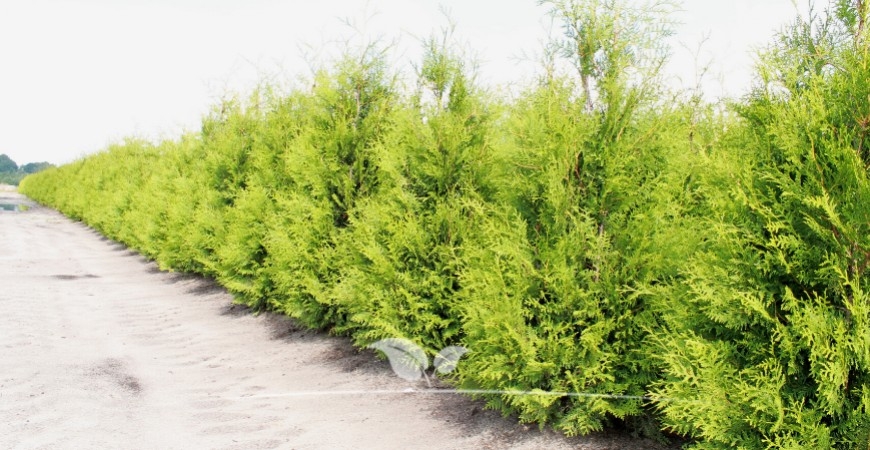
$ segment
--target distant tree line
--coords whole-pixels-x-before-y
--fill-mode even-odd
[[[27,175],[39,172],[46,169],[54,166],[47,162],[35,162],[24,164],[20,166],[6,154],[0,154],[0,184],[5,184],[18,185],[21,180]]]

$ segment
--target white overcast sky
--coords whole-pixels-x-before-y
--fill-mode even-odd
[[[479,78],[489,84],[516,82],[534,74],[535,64],[518,62],[518,57],[538,51],[551,23],[536,0],[23,0],[0,0],[0,150],[20,164],[39,161],[63,163],[96,151],[128,135],[149,138],[176,137],[184,130],[197,130],[201,116],[227,92],[246,92],[266,75],[284,83],[309,72],[302,53],[315,54],[354,34],[340,19],[365,17],[362,35],[400,40],[395,56],[396,65],[408,70],[418,51],[417,38],[428,36],[446,23],[439,9],[446,8],[457,25],[455,37],[480,59]],[[674,43],[671,73],[692,85],[695,69],[693,53],[704,36],[710,36],[701,52],[701,62],[712,62],[705,89],[709,96],[740,95],[748,88],[753,64],[752,49],[768,42],[773,33],[797,14],[792,0],[684,0],[682,10],[675,18],[681,23]]]

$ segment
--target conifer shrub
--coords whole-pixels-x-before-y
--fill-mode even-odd
[[[202,153],[204,149],[199,135],[185,135],[171,150],[166,152],[162,158],[165,165],[161,179],[154,187],[164,192],[162,208],[165,215],[163,219],[163,239],[157,247],[157,254],[153,257],[162,269],[186,272],[205,273],[205,266],[200,262],[209,246],[205,243],[208,238],[207,227],[198,217],[212,191],[206,185]]]
[[[870,359],[867,283],[870,188],[864,139],[870,104],[870,89],[865,32],[847,15],[857,11],[849,9],[811,17],[786,28],[761,62],[758,86],[738,109],[744,123],[734,131],[748,151],[735,151],[744,158],[732,161],[733,183],[727,191],[731,202],[718,202],[707,222],[714,232],[704,250],[693,257],[684,270],[686,279],[673,291],[681,298],[664,315],[666,332],[659,335],[665,374],[653,391],[670,430],[701,439],[696,448],[867,448],[870,431],[868,376]],[[868,15],[859,8],[861,24]]]
[[[493,105],[484,100],[485,93],[475,86],[466,62],[451,43],[449,31],[440,37],[432,37],[425,41],[423,60],[418,70],[418,90],[409,104],[393,115],[393,126],[373,149],[372,158],[377,168],[375,188],[353,211],[346,232],[342,233],[336,247],[338,279],[328,295],[347,315],[347,322],[339,329],[350,332],[358,343],[365,345],[380,339],[396,337],[410,339],[433,353],[462,339],[459,312],[464,247],[467,240],[476,238],[476,223],[491,190],[488,173],[491,159]]]
[[[355,205],[375,192],[378,180],[374,150],[392,125],[394,108],[398,101],[394,77],[389,73],[384,50],[375,45],[370,45],[338,62],[334,73],[322,71],[316,75],[312,91],[291,96],[279,109],[293,122],[285,142],[277,150],[280,171],[274,176],[283,182],[272,197],[279,212],[266,220],[263,248],[268,255],[265,273],[274,285],[275,293],[269,300],[270,306],[299,319],[310,326],[326,328],[340,327],[347,322],[346,310],[336,305],[329,292],[338,279],[340,268],[337,264],[336,241],[347,230]]]
[[[518,412],[521,420],[552,424],[569,434],[585,434],[620,422],[635,427],[648,427],[646,388],[659,374],[646,337],[658,325],[651,290],[676,276],[680,264],[697,244],[690,236],[681,236],[677,226],[697,201],[690,198],[679,159],[688,149],[688,128],[681,122],[682,112],[665,105],[656,89],[661,58],[656,42],[624,32],[626,16],[651,21],[631,31],[641,34],[663,32],[652,15],[605,2],[548,2],[567,29],[564,50],[579,75],[579,82],[549,70],[538,85],[516,101],[503,135],[509,137],[501,151],[498,212],[490,215],[483,245],[465,251],[473,258],[464,274],[463,321],[470,356],[461,370],[463,387],[530,393],[534,395],[508,394],[488,401],[498,409]],[[639,39],[643,57],[624,54],[625,39]]]

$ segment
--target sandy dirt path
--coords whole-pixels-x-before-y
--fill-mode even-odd
[[[20,212],[0,211],[0,449],[85,448],[169,449],[218,448],[228,449],[465,448],[567,449],[659,448],[653,443],[612,435],[570,439],[521,425],[482,409],[480,403],[455,394],[400,393],[412,386],[395,376],[372,352],[354,350],[346,340],[300,329],[283,317],[265,314],[255,317],[242,308],[231,306],[231,296],[210,282],[197,277],[159,272],[152,263],[49,209],[36,207]],[[27,202],[20,195],[0,190],[0,204]]]

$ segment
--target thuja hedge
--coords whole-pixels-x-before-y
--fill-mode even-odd
[[[163,269],[200,273],[215,278],[247,306],[285,313],[312,327],[347,335],[362,347],[383,338],[407,338],[432,354],[450,344],[469,348],[450,381],[460,388],[506,391],[485,397],[490,407],[573,435],[623,425],[649,434],[659,430],[691,438],[695,448],[868,448],[870,395],[870,299],[866,285],[870,188],[866,139],[870,125],[870,59],[853,15],[866,10],[845,4],[815,22],[800,22],[783,32],[759,68],[759,87],[728,113],[660,89],[658,41],[647,41],[660,24],[638,10],[617,10],[618,2],[547,2],[566,27],[565,56],[577,73],[569,76],[549,63],[541,78],[509,101],[478,87],[461,56],[442,39],[427,39],[414,93],[406,93],[381,48],[367,46],[316,75],[308,87],[281,94],[262,88],[246,100],[223,102],[204,119],[200,132],[156,144],[131,139],[75,162],[24,179],[22,192],[153,258]],[[635,36],[617,25],[631,19]]]
[[[731,196],[708,221],[717,238],[692,257],[673,293],[681,300],[661,314],[664,331],[657,335],[663,348],[664,376],[652,389],[669,427],[679,433],[704,437],[706,448],[868,448],[870,444],[870,302],[868,276],[870,265],[870,164],[866,142],[870,113],[870,43],[864,25],[869,13],[865,2],[838,2],[828,15],[799,20],[785,29],[761,59],[757,86],[735,109],[745,121],[736,154],[743,161],[724,190]]]

